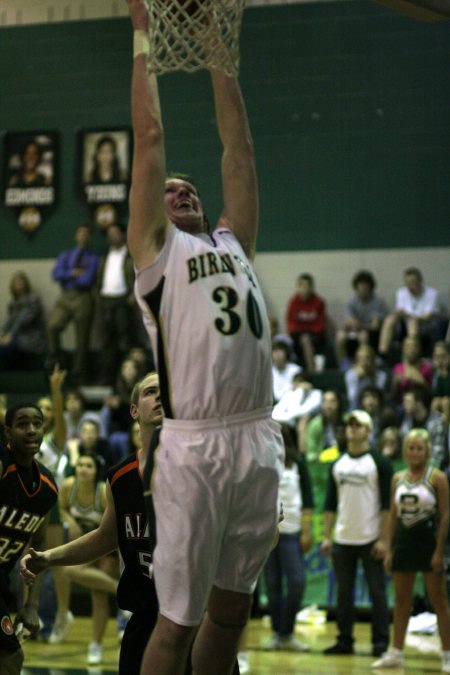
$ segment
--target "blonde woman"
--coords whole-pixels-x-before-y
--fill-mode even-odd
[[[386,571],[392,572],[395,592],[393,647],[371,666],[377,668],[401,667],[404,661],[403,649],[410,611],[413,588],[417,571],[423,573],[428,596],[436,614],[443,651],[441,672],[450,673],[450,612],[445,585],[444,547],[449,525],[449,488],[446,475],[431,465],[431,445],[426,429],[411,429],[404,441],[403,452],[407,468],[394,474],[392,485],[392,494],[390,518],[390,545],[385,558]]]

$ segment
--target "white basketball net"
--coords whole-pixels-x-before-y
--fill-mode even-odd
[[[207,68],[215,68],[231,76],[237,76],[239,68],[239,36],[245,0],[148,0],[150,49],[148,64],[149,71],[159,74],[167,72],[181,70],[189,72]]]

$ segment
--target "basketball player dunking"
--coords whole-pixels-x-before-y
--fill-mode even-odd
[[[127,0],[136,38],[132,82],[132,113],[134,149],[128,242],[137,270],[136,293],[151,340],[159,371],[164,418],[152,484],[158,536],[154,557],[154,570],[160,613],[143,659],[142,674],[182,675],[192,640],[192,663],[195,674],[228,675],[232,670],[240,636],[248,618],[253,590],[269,551],[278,520],[277,495],[283,449],[278,426],[271,419],[271,352],[269,326],[263,298],[252,265],[258,222],[258,196],[252,143],[245,108],[237,79],[211,69],[218,130],[223,146],[222,164],[223,210],[216,229],[208,235],[198,190],[187,177],[167,177],[163,134],[156,77],[147,73],[148,44],[142,38],[148,30],[148,14],[144,0]]]

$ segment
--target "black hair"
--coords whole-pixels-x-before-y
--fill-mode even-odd
[[[338,389],[328,388],[330,389],[325,389],[323,392],[323,396],[326,394],[330,393],[334,395],[337,401],[338,405],[338,419],[340,419],[341,418],[344,411],[344,403],[342,394]],[[323,401],[323,397],[322,398],[322,403]]]
[[[86,222],[81,222],[83,223],[79,223],[75,228],[75,232],[82,228],[88,229],[91,233],[93,229],[90,223]]]
[[[26,273],[22,271],[17,271],[11,276],[9,287],[11,295],[15,298],[17,297],[16,293],[14,289],[14,280],[19,277],[23,280],[27,294],[31,293],[32,289],[31,283]]]
[[[377,398],[381,408],[383,404],[383,400],[384,398],[383,391],[379,388],[373,385],[367,385],[361,390],[359,398],[359,403],[362,404],[363,399],[366,394],[372,395]]]
[[[423,280],[423,277],[421,271],[416,267],[408,267],[404,272],[404,276],[408,276],[413,275],[421,281]]]
[[[297,281],[298,281],[298,283],[303,280],[307,281],[312,286],[310,287],[314,287],[314,279],[312,275],[308,273],[303,273],[301,274],[300,274]]]
[[[376,286],[376,282],[374,277],[370,271],[365,270],[361,270],[355,274],[352,280],[352,285],[355,290],[359,283],[363,283],[368,284],[372,292]]]
[[[23,409],[30,408],[37,412],[43,422],[44,418],[41,410],[35,403],[27,402],[22,402],[11,406],[8,408],[5,417],[5,427],[12,427],[16,416],[19,411]]]
[[[107,233],[110,228],[114,227],[118,229],[124,234],[126,233],[126,227],[122,224],[117,222],[113,222],[106,227],[106,231]]]
[[[99,137],[96,142],[92,162],[91,183],[99,183],[103,182],[101,179],[99,166],[98,153],[101,147],[106,144],[111,145],[113,149],[112,172],[112,182],[121,182],[121,174],[119,158],[117,154],[117,143],[114,137],[108,134],[106,134]]]
[[[412,394],[415,401],[421,403],[428,409],[431,403],[431,393],[422,386],[418,385],[413,385],[403,392],[403,398],[407,394]]]
[[[39,161],[42,157],[43,151],[42,152],[42,147],[38,141],[32,138],[30,139],[29,139],[22,145],[20,153],[22,160],[28,148],[28,147],[33,146],[32,145],[36,147],[39,158]]]
[[[290,351],[288,345],[283,341],[279,340],[275,340],[272,344],[272,350],[277,349],[284,351],[287,359],[289,359],[290,355]]]
[[[86,452],[80,454],[77,459],[75,465],[75,470],[78,465],[79,461],[85,458],[90,458],[94,463],[96,469],[95,480],[96,485],[101,479],[105,469],[105,459],[97,454],[90,454]]]
[[[81,403],[84,410],[87,406],[87,401],[80,389],[76,388],[70,388],[72,389],[67,389],[64,394],[64,403],[66,403],[68,397],[74,397],[78,399]]]

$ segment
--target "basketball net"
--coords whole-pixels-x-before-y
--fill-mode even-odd
[[[239,38],[242,16],[246,0],[147,0],[149,12],[149,27],[150,53],[148,61],[149,72],[160,74],[173,71],[193,72],[197,70],[211,68],[219,70],[231,76],[237,76],[239,69]]]

